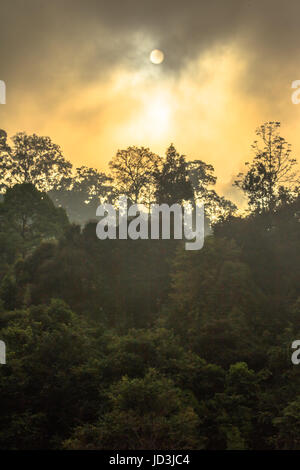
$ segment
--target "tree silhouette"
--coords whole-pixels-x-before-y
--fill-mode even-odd
[[[109,164],[115,185],[116,192],[119,194],[124,194],[134,203],[143,203],[148,204],[152,202],[153,196],[153,173],[160,163],[160,157],[149,150],[149,148],[132,146],[124,150],[119,150]]]
[[[180,203],[184,200],[192,200],[194,195],[192,185],[189,178],[187,163],[184,155],[180,155],[176,150],[172,143],[167,149],[165,158],[161,169],[157,169],[154,174],[156,186],[155,196],[157,201],[160,203],[165,203],[170,205],[176,203]]]
[[[248,198],[249,205],[251,209],[258,212],[262,212],[274,209],[290,186],[297,181],[297,172],[293,169],[297,162],[296,159],[290,157],[291,147],[284,138],[279,135],[280,122],[269,121],[260,126],[256,131],[256,135],[260,138],[252,146],[255,153],[254,159],[251,164],[245,162],[249,169],[246,173],[240,173],[234,184],[245,192]]]
[[[23,132],[18,133],[12,137],[12,145],[8,145],[6,132],[2,130],[0,133],[0,172],[1,176],[0,183],[0,188],[4,189],[13,186],[14,184],[31,183],[35,185],[39,190],[46,191],[59,186],[61,179],[69,176],[71,171],[72,165],[70,162],[66,161],[59,146],[53,143],[49,137],[39,136],[35,134],[29,135]]]

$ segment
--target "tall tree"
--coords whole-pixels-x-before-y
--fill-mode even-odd
[[[252,146],[255,153],[252,163],[245,162],[249,168],[246,173],[240,173],[234,184],[245,192],[248,198],[249,205],[252,210],[258,212],[264,212],[274,209],[278,204],[291,185],[297,181],[297,172],[295,171],[296,159],[291,157],[291,147],[284,138],[279,135],[280,122],[269,121],[260,126],[256,131],[258,138]]]
[[[160,203],[165,203],[169,204],[180,203],[184,200],[188,200],[193,199],[193,188],[191,182],[189,181],[187,163],[184,155],[180,155],[176,150],[172,143],[167,149],[165,158],[161,169],[157,168],[154,174],[156,185],[156,189],[155,193],[157,201]]]
[[[116,190],[118,194],[125,194],[134,203],[143,203],[148,204],[152,202],[154,185],[153,172],[160,166],[160,157],[149,150],[149,148],[132,146],[124,150],[119,150],[115,156],[109,164]]]
[[[72,165],[65,159],[59,146],[53,143],[49,137],[39,136],[35,134],[29,135],[23,132],[18,133],[12,137],[12,145],[8,145],[6,132],[2,130],[0,133],[0,188],[4,189],[12,186],[16,184],[31,183],[35,185],[39,190],[46,191],[58,186],[62,178],[70,176]]]

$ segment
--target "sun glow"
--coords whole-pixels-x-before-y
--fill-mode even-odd
[[[130,136],[131,139],[142,145],[146,142],[150,141],[155,142],[159,142],[168,135],[172,127],[172,108],[170,98],[167,93],[161,93],[154,92],[147,97],[143,96],[141,99],[138,113],[132,115],[131,119],[124,127],[124,135]]]
[[[178,150],[185,153],[190,159],[199,158],[213,164],[219,177],[217,190],[221,187],[230,185],[238,162],[247,154],[251,141],[248,135],[250,129],[256,127],[257,115],[254,103],[247,101],[238,86],[244,71],[244,63],[240,53],[233,48],[205,52],[196,60],[186,66],[185,72],[179,76],[168,76],[161,67],[153,67],[148,61],[130,70],[125,67],[115,69],[108,81],[100,80],[76,90],[76,101],[71,93],[64,99],[63,106],[57,112],[55,124],[45,121],[46,128],[39,131],[53,134],[58,142],[68,138],[65,155],[72,155],[74,165],[81,164],[82,155],[77,151],[84,146],[88,165],[104,169],[118,148],[122,149],[132,145],[149,147],[153,152],[163,155],[168,145],[173,142]],[[247,114],[246,121],[241,118]],[[77,132],[73,133],[76,125]],[[238,127],[240,132],[235,132]]]
[[[170,107],[165,99],[159,96],[153,100],[151,99],[149,104],[146,105],[145,114],[145,120],[147,125],[152,128],[154,135],[160,135],[164,133],[168,128],[170,120]]]

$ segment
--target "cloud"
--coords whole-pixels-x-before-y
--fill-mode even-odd
[[[49,2],[12,0],[1,4],[0,54],[3,78],[21,83],[25,81],[36,84],[64,76],[68,80],[88,80],[121,63],[126,63],[128,67],[135,67],[140,57],[135,57],[132,47],[144,40],[149,46],[162,48],[166,54],[165,69],[180,72],[190,60],[194,59],[202,52],[216,45],[234,41],[238,42],[253,64],[260,68],[268,76],[268,66],[274,63],[278,64],[277,73],[281,73],[280,64],[297,58],[298,23],[300,5],[297,0],[286,2],[275,0],[250,1],[230,0],[212,0],[208,2],[169,0],[160,1],[156,0],[110,0],[53,0]],[[250,77],[257,76],[257,69]]]
[[[53,0],[49,2],[37,0],[11,0],[1,4],[0,27],[0,47],[1,79],[7,83],[7,105],[1,109],[1,126],[12,132],[23,130],[49,134],[68,152],[67,157],[79,164],[87,163],[100,167],[110,159],[117,148],[135,138],[147,138],[145,145],[157,145],[154,151],[160,151],[172,141],[193,158],[201,158],[213,163],[225,186],[231,180],[235,165],[238,169],[242,161],[248,158],[247,150],[252,140],[255,127],[268,119],[285,120],[287,135],[294,144],[298,108],[290,104],[291,82],[299,78],[298,21],[300,10],[300,1],[259,0],[253,1],[230,0],[188,1],[176,0]],[[159,82],[167,103],[173,97],[170,114],[173,125],[167,129],[158,146],[154,133],[151,141],[151,127],[143,123],[144,104],[151,96],[155,100],[155,90]],[[165,56],[163,66],[155,66],[149,63],[149,52],[155,48],[163,49]],[[145,107],[146,116],[157,115],[152,110]],[[143,124],[146,132],[140,132]]]

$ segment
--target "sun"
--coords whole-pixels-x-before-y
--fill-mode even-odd
[[[150,60],[153,64],[158,65],[162,63],[164,59],[164,54],[161,50],[157,49],[156,49],[152,51],[150,55]]]

